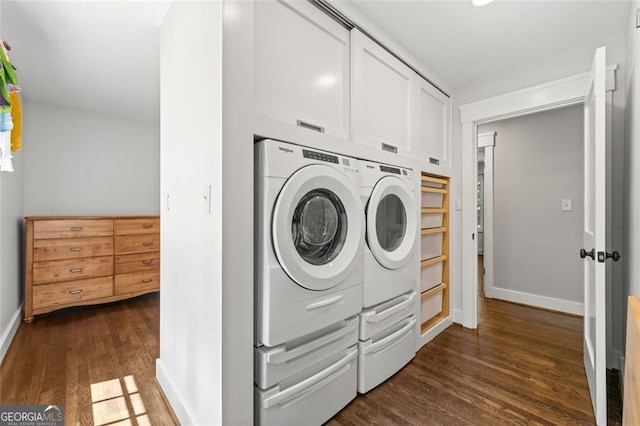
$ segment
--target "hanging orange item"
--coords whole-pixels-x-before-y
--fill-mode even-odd
[[[21,151],[22,118],[21,102],[19,97],[18,92],[10,92],[11,106],[11,115],[13,123],[13,128],[11,131],[11,151]]]

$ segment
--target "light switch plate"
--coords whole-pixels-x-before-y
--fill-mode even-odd
[[[561,207],[562,211],[572,211],[572,199],[562,199]]]

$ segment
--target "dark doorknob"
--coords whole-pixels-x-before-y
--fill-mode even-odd
[[[606,253],[606,257],[608,260],[610,257],[613,261],[618,262],[621,257],[618,251],[614,251],[613,253],[609,253],[609,252]]]
[[[588,256],[595,260],[595,249],[591,249],[590,251],[586,251],[583,247],[580,251],[580,257],[583,259]]]

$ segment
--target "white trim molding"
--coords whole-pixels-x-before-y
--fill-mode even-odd
[[[588,92],[591,74],[587,72],[530,87],[460,106],[462,130],[462,201],[463,205],[462,218],[462,326],[469,328],[477,328],[477,297],[478,293],[477,280],[476,201],[478,135],[477,128],[479,124],[532,113],[545,111],[583,102]],[[615,91],[615,73],[617,65],[607,66],[606,81],[606,91]],[[485,257],[488,230],[485,222]]]
[[[20,325],[21,316],[22,310],[22,304],[13,315],[10,321],[5,329],[0,336],[0,362],[1,364],[15,335]]]
[[[491,147],[495,146],[495,140],[497,133],[497,132],[493,131],[495,132],[489,132],[478,134],[477,139],[478,149],[482,148]]]
[[[156,361],[156,379],[177,418],[181,424],[190,425],[199,423],[195,421],[196,417],[192,413],[192,411],[187,401],[180,392],[179,389],[167,372],[163,365],[162,360],[158,358]]]
[[[497,299],[536,307],[574,315],[583,316],[584,312],[584,307],[583,303],[554,298],[501,288],[492,287],[493,297]]]
[[[538,111],[547,110],[563,106],[582,102],[588,90],[590,81],[590,71],[550,82],[519,90],[487,99],[474,102],[460,106],[461,118],[461,123],[491,121]],[[607,66],[606,85],[606,91],[615,91],[615,73],[617,65]]]

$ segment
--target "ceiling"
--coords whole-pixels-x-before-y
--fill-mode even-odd
[[[11,58],[18,71],[24,98],[80,109],[153,122],[159,122],[159,29],[171,0],[123,1],[1,0],[2,36],[12,45]],[[354,5],[398,42],[455,89],[465,88],[516,69],[585,45],[598,45],[604,38],[625,31],[629,1],[517,0],[500,0],[479,9],[465,0],[412,0],[354,0]]]
[[[2,38],[11,45],[11,61],[16,67],[25,99],[33,100],[106,114],[153,122],[159,122],[159,29],[171,1],[101,1],[95,0],[73,1],[2,1]]]
[[[372,21],[445,81],[454,89],[462,89],[509,73],[535,63],[586,46],[597,48],[614,33],[625,33],[630,2],[623,0],[592,0],[586,1],[564,0],[543,1],[539,0],[498,0],[484,7],[474,7],[469,0],[415,0],[411,1],[395,0],[355,0],[351,2]],[[585,60],[586,68],[591,64],[592,52]]]

